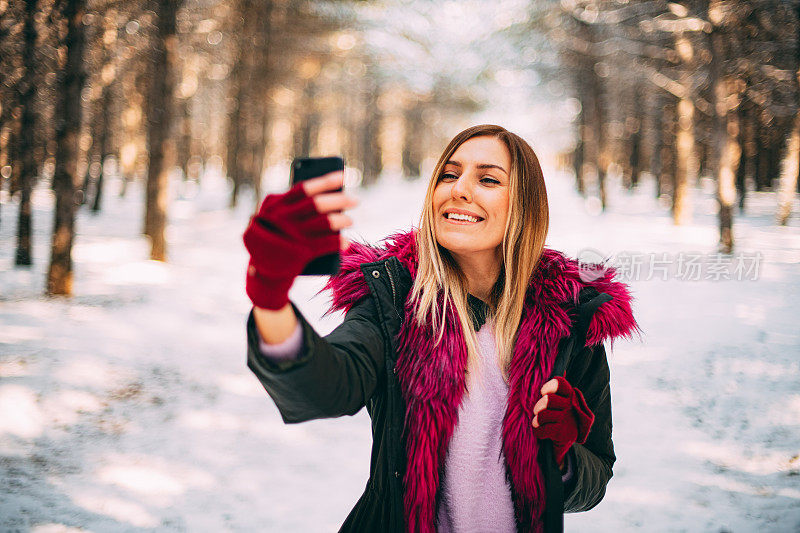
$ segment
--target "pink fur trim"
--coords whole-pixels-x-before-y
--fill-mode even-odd
[[[393,233],[382,240],[387,244],[382,248],[376,247],[366,243],[351,241],[349,247],[340,253],[340,271],[329,279],[323,287],[315,296],[327,290],[332,290],[332,298],[329,308],[322,316],[326,316],[335,311],[341,311],[345,313],[361,298],[370,292],[359,266],[364,263],[371,263],[393,255],[397,256],[410,272],[413,279],[416,274],[416,259],[412,262],[411,258],[416,258],[416,248],[413,231]]]

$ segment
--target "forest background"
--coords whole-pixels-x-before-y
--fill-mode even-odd
[[[572,253],[592,246],[631,282],[648,343],[616,345],[612,360],[618,464],[605,502],[590,513],[566,517],[572,528],[733,531],[759,529],[790,531],[799,527],[800,337],[793,322],[800,309],[800,198],[800,2],[793,0],[694,1],[574,0],[435,1],[167,0],[0,0],[0,528],[13,531],[336,529],[356,499],[366,474],[370,426],[363,411],[351,421],[320,421],[298,428],[284,428],[264,392],[244,368],[245,254],[240,235],[265,194],[286,190],[291,157],[342,154],[347,162],[347,186],[363,198],[351,236],[372,242],[415,222],[435,159],[451,136],[473,123],[499,123],[529,140],[545,167],[552,218],[549,245]],[[322,334],[337,325],[320,317],[326,306],[311,297],[321,280],[304,279],[292,289]],[[324,455],[332,453],[347,472],[323,466]],[[309,493],[309,473],[331,480]],[[308,497],[319,504],[306,513]]]

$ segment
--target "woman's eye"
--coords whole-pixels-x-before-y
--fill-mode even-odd
[[[458,180],[459,178],[458,176],[450,173],[446,173],[441,175],[440,176],[440,180],[450,179],[450,178]],[[500,181],[490,177],[486,176],[479,181],[483,182],[487,182],[494,184],[500,184]]]

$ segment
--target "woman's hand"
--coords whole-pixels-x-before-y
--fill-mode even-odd
[[[580,390],[571,386],[563,376],[558,376],[544,384],[541,390],[542,397],[535,405],[533,410],[534,416],[532,423],[536,437],[540,439],[552,439],[557,463],[561,466],[568,450],[576,441],[581,444],[585,442],[594,421],[594,415],[588,407]]]
[[[338,231],[353,224],[352,218],[342,213],[334,213],[357,205],[357,199],[343,192],[334,191],[343,185],[344,171],[335,171],[319,177],[300,182],[284,193],[267,195],[261,205],[258,213],[252,217],[243,237],[245,247],[251,255],[247,272],[246,291],[254,306],[277,311],[288,303],[288,292],[294,280],[312,259],[346,249],[349,243]]]

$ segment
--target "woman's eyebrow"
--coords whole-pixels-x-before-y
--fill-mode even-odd
[[[500,166],[492,164],[483,163],[477,165],[477,169],[488,169],[495,168],[500,170],[507,174],[507,171]],[[445,164],[453,165],[459,168],[463,168],[460,162],[449,160]]]

